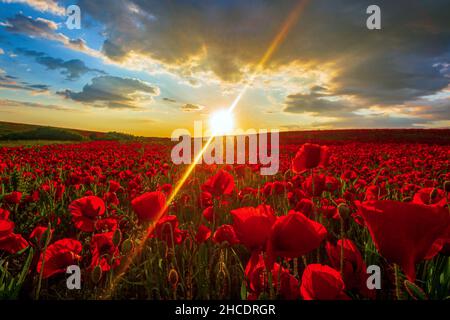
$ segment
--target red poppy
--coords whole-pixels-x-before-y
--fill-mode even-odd
[[[8,210],[0,208],[0,220],[8,220],[9,218],[10,212]]]
[[[4,201],[9,204],[19,204],[20,202],[22,197],[22,193],[17,191],[15,191],[8,194],[6,194],[3,198]]]
[[[159,218],[166,213],[167,209],[166,203],[166,199],[165,194],[159,191],[153,192],[147,192],[136,198],[132,200],[131,204],[133,209],[137,215],[140,222],[145,222],[154,221]]]
[[[204,209],[202,214],[204,218],[210,222],[214,222],[212,221],[217,220],[217,217],[214,211],[214,210],[213,206],[210,206]]]
[[[450,222],[450,216],[447,208],[411,203],[404,203],[396,201],[387,200],[383,201],[373,201],[365,202],[359,205],[360,215],[363,217],[374,242],[378,250],[387,260],[400,266],[411,281],[415,281],[415,264],[424,259],[434,242],[443,236]]]
[[[37,272],[40,273],[41,271],[43,260],[44,262],[43,278],[45,279],[57,274],[61,273],[65,273],[68,266],[77,264],[81,259],[80,254],[82,250],[82,246],[80,242],[73,239],[68,238],[59,240],[52,244],[48,246],[45,252],[45,256],[42,252],[39,261],[37,265]]]
[[[258,297],[263,292],[268,291],[269,287],[269,280],[267,274],[267,267],[262,255],[258,252],[254,251],[245,269],[245,274],[250,295]],[[299,296],[298,285],[298,281],[295,277],[291,275],[287,269],[283,268],[277,263],[275,263],[271,271],[272,275],[272,287],[279,289],[278,292],[279,296],[283,299],[290,300],[296,300]]]
[[[319,196],[323,193],[322,192],[326,190],[326,186],[325,183],[326,179],[325,175],[321,174],[319,175],[312,175],[307,178],[302,185],[304,190],[310,195],[315,196]]]
[[[196,234],[195,239],[197,243],[202,243],[209,239],[211,235],[211,230],[207,227],[204,225],[200,225]]]
[[[120,183],[114,180],[110,180],[109,183],[109,192],[117,192],[121,187]]]
[[[120,263],[119,257],[120,255],[118,247],[113,244],[113,238],[114,232],[107,232],[105,233],[95,234],[92,238],[90,244],[90,249],[92,257],[90,268],[91,269],[98,265],[101,267],[102,271],[108,271],[112,268],[116,268]]]
[[[39,243],[41,240],[43,234],[47,231],[48,227],[44,226],[36,226],[33,230],[29,236],[29,239],[35,239],[36,243]],[[53,230],[51,230],[50,233],[53,233]]]
[[[215,232],[213,236],[213,241],[217,243],[221,243],[225,241],[232,245],[239,243],[239,239],[237,237],[234,229],[232,225],[224,224],[219,227]]]
[[[155,237],[166,242],[170,246],[174,245],[179,244],[184,240],[186,233],[178,228],[179,223],[178,218],[174,215],[168,215],[161,218],[157,223],[155,227],[154,232]]]
[[[349,300],[349,298],[344,291],[345,286],[343,281],[339,272],[332,268],[326,265],[316,264],[310,264],[305,269],[302,276],[300,291],[302,297],[306,300]]]
[[[228,172],[224,170],[219,170],[216,174],[208,179],[202,186],[202,190],[208,192],[216,197],[224,195],[230,195],[234,191],[235,185],[233,176]]]
[[[13,233],[14,227],[14,222],[7,220],[0,220],[0,250],[6,251],[12,254],[16,253],[21,250],[25,249],[28,245],[27,241],[19,234]]]
[[[447,204],[446,194],[443,190],[434,188],[425,188],[421,189],[414,195],[413,200],[414,203],[421,204],[431,205],[446,206]]]
[[[237,236],[242,244],[251,250],[264,248],[272,226],[276,219],[272,208],[267,205],[260,205],[257,207],[244,207],[230,211],[233,218],[233,226]]]
[[[97,221],[95,225],[95,229],[100,232],[106,232],[115,231],[118,227],[118,222],[116,219],[112,218],[105,218],[107,219],[102,219]]]
[[[327,231],[323,225],[308,218],[301,213],[297,212],[291,210],[286,216],[279,217],[272,227],[269,238],[268,245],[268,253],[269,261],[272,263],[277,256],[292,258],[299,257],[319,247],[321,243],[325,238],[327,234]]]
[[[340,272],[341,253],[342,245],[343,247],[343,279],[345,283],[345,287],[350,290],[354,289],[367,296],[369,295],[366,283],[367,280],[366,265],[356,245],[350,239],[340,239],[336,244],[328,243],[326,245],[326,250],[332,267]]]
[[[213,205],[213,201],[211,193],[204,191],[200,193],[200,196],[198,201],[199,205],[202,209],[204,209],[208,207]]]
[[[322,146],[315,144],[305,143],[297,152],[292,162],[292,169],[294,173],[300,173],[307,169],[311,169],[315,168],[319,166],[328,166],[329,156],[330,158],[329,149],[327,146]]]
[[[104,201],[100,198],[96,196],[88,196],[81,198],[74,201],[69,205],[69,210],[72,215],[72,220],[76,228],[82,231],[87,232],[93,232],[95,229],[95,223],[98,217],[103,215],[105,212],[105,205]]]

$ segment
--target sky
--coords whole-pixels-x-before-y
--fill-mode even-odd
[[[236,128],[295,130],[361,128],[450,128],[450,1],[398,0],[394,1],[336,0],[224,0],[212,1],[190,0],[71,0],[65,1],[43,0],[0,0],[0,120],[99,131],[117,131],[146,136],[170,136],[175,129],[185,128],[193,132],[194,120],[207,122],[213,112],[229,107],[243,89],[247,88],[233,112]],[[295,8],[300,8],[299,14],[268,60],[261,66],[260,61]],[[369,30],[366,26],[367,6],[377,4],[381,10],[381,30]],[[68,29],[66,7],[76,4],[81,12],[81,29]]]

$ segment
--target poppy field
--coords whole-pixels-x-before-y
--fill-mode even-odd
[[[274,176],[261,176],[258,165],[197,165],[182,187],[174,194],[175,186],[186,171],[187,165],[174,165],[170,159],[171,141],[99,141],[26,147],[0,147],[0,299],[230,299],[343,300],[442,300],[450,298],[450,144],[423,139],[419,143],[408,141],[366,141],[362,139],[301,139],[296,136],[287,136],[280,145],[280,171]],[[80,289],[67,288],[68,266],[79,266],[81,273]]]

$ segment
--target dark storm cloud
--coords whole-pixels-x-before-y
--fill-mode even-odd
[[[285,101],[285,105],[282,111],[289,113],[311,113],[323,116],[334,116],[354,110],[356,108],[347,101],[336,100],[335,97],[329,95],[326,88],[319,86],[314,86],[307,95],[301,93],[288,95]]]
[[[33,50],[17,49],[16,52],[34,58],[36,62],[47,67],[48,69],[53,70],[60,70],[61,74],[65,75],[67,80],[75,80],[89,72],[94,72],[98,73],[105,74],[105,72],[101,70],[87,67],[84,62],[78,59],[73,59],[65,61],[59,58],[56,58],[49,56],[42,52],[38,52]]]
[[[141,80],[130,78],[124,78],[112,76],[100,76],[92,79],[91,83],[85,85],[80,92],[69,90],[62,91],[57,93],[68,99],[100,107],[105,107],[117,109],[136,109],[140,108],[138,104],[140,98],[144,98],[146,100],[151,100],[151,96],[159,94],[159,89]]]
[[[382,9],[382,30],[370,31],[365,26],[367,16],[366,9],[373,1],[360,0],[344,1],[313,0],[307,3],[304,11],[284,43],[278,48],[267,67],[272,70],[293,62],[307,64],[311,68],[319,67],[325,63],[333,63],[341,70],[333,80],[337,94],[351,94],[378,103],[395,103],[434,93],[446,87],[449,79],[433,67],[434,63],[449,62],[450,24],[450,1],[438,0],[425,3],[419,0],[375,1]],[[80,4],[85,12],[105,24],[106,39],[102,51],[112,59],[123,60],[131,51],[145,55],[171,66],[182,66],[184,76],[200,71],[212,71],[223,80],[235,82],[241,79],[244,66],[254,66],[297,1],[236,0],[207,2],[175,0],[171,1],[141,0],[113,2],[104,0],[98,1],[81,0]],[[189,63],[193,57],[201,57],[203,63]]]

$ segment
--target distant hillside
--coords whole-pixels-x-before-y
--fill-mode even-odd
[[[0,122],[0,140],[16,140],[40,140],[63,141],[115,140],[124,140],[128,141],[137,139],[143,137],[138,137],[128,134],[116,132],[99,132],[83,130],[45,126],[26,124],[4,122]]]

